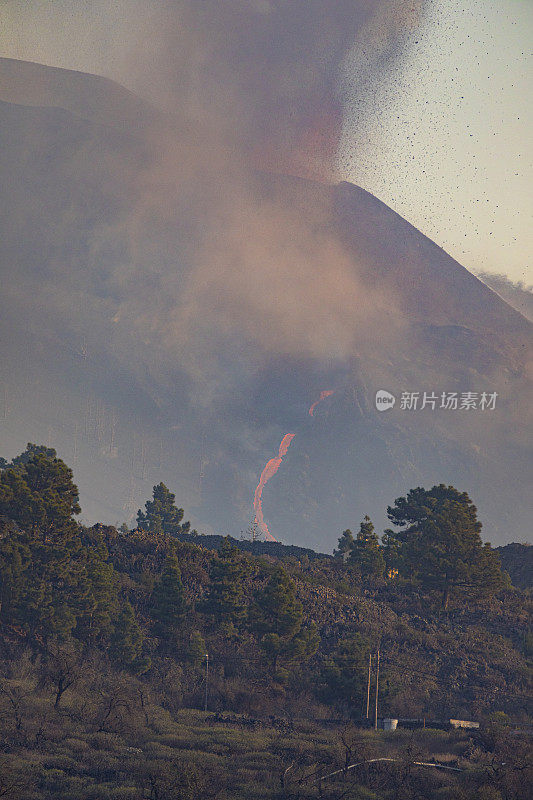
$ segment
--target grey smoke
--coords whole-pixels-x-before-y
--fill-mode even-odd
[[[181,2],[141,3],[49,4],[49,27],[40,27],[48,62],[67,66],[77,54],[60,51],[50,32],[68,8],[71,41],[95,39],[94,56],[86,46],[76,66],[117,78],[164,111],[164,116],[110,92],[110,87],[82,76],[85,95],[94,104],[80,105],[80,75],[50,75],[0,85],[0,98],[38,108],[6,108],[4,175],[11,194],[2,219],[5,323],[3,347],[9,367],[9,400],[7,456],[32,439],[51,437],[72,461],[78,419],[85,450],[77,465],[90,517],[98,516],[111,489],[120,496],[127,517],[156,480],[167,479],[183,505],[200,507],[209,491],[210,519],[222,519],[230,497],[241,525],[249,518],[254,482],[284,432],[299,425],[319,390],[343,384],[351,372],[355,351],[372,363],[378,346],[404,366],[417,355],[406,330],[407,316],[399,298],[402,288],[375,278],[363,250],[358,261],[338,234],[330,189],[306,177],[332,177],[343,109],[337,83],[346,56],[356,62],[359,47],[362,81],[383,73],[425,5],[397,0],[250,2]],[[26,4],[21,13],[29,40],[36,29],[37,12]],[[271,177],[271,172],[304,176],[293,182]],[[118,412],[116,443],[111,444],[112,412]],[[103,514],[112,522],[120,512],[113,503]],[[96,476],[91,459],[95,451],[104,465]],[[120,109],[127,107],[128,125],[120,124]],[[200,487],[199,472],[209,475]]]

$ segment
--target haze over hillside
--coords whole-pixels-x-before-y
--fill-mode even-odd
[[[198,528],[238,536],[253,519],[252,502],[259,475],[287,432],[296,434],[284,459],[263,493],[263,511],[272,533],[285,541],[331,549],[343,527],[355,527],[366,512],[382,527],[382,508],[413,486],[447,482],[469,492],[479,508],[485,534],[495,543],[528,538],[530,518],[526,500],[530,451],[527,440],[531,324],[495,293],[373,196],[350,184],[331,185],[244,168],[228,146],[205,150],[210,133],[200,126],[197,138],[114,83],[78,73],[0,60],[0,170],[7,190],[0,216],[0,257],[4,274],[2,300],[3,456],[16,455],[28,440],[51,444],[72,467],[82,487],[82,506],[87,519],[114,522],[131,519],[157,481],[167,482]],[[401,410],[401,392],[498,392],[494,411]],[[380,414],[373,404],[377,389],[387,389],[399,398],[393,410]],[[325,389],[331,392],[309,415],[309,408]]]

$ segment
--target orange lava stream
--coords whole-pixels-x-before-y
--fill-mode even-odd
[[[262,505],[262,492],[265,485],[277,471],[290,446],[295,434],[289,433],[284,436],[280,444],[279,449],[278,456],[270,459],[265,466],[261,474],[259,482],[254,494],[254,500],[253,504],[255,513],[255,521],[261,531],[269,541],[277,541],[270,532],[263,516]]]
[[[319,399],[314,402],[309,409],[309,415],[314,417],[314,411],[316,407],[321,401],[330,396],[334,394],[334,390],[323,390],[320,394]]]

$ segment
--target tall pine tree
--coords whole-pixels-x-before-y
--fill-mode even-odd
[[[243,582],[246,572],[245,563],[240,552],[232,543],[230,537],[225,537],[221,544],[217,555],[211,563],[209,592],[204,606],[204,611],[213,617],[216,623],[226,628],[233,626],[243,619],[246,613]]]
[[[378,537],[375,532],[374,527],[369,517],[365,516],[363,522],[361,522],[359,531],[349,556],[349,562],[358,565],[363,577],[380,577],[383,575],[385,564]]]
[[[83,641],[91,644],[107,641],[112,630],[112,620],[118,607],[117,576],[113,567],[109,560],[109,554],[101,532],[97,532],[95,541],[84,547],[85,563],[84,573],[79,588],[79,606],[80,610],[74,635]]]
[[[18,580],[23,588],[11,586],[10,595],[14,604],[11,609],[16,621],[24,627],[30,635],[38,635],[44,639],[52,635],[68,637],[76,622],[78,590],[83,577],[84,559],[78,525],[74,518],[80,511],[77,488],[73,482],[71,470],[52,451],[28,444],[28,450],[0,472],[0,515],[8,523],[9,539],[3,546],[3,573],[10,582],[9,573],[18,572]]]
[[[146,502],[144,514],[139,508],[137,519],[137,524],[140,529],[155,534],[165,534],[173,536],[177,536],[182,533],[188,533],[190,529],[190,522],[183,522],[184,510],[175,506],[175,495],[162,483],[153,487],[153,499]]]
[[[338,546],[333,555],[337,558],[341,558],[345,561],[348,559],[353,549],[355,542],[352,531],[350,529],[346,529],[342,534],[338,541]]]
[[[155,621],[154,631],[164,642],[169,643],[175,640],[176,635],[183,623],[186,611],[186,604],[183,585],[176,552],[172,549],[166,559],[162,573],[154,587],[152,598],[153,602],[151,615]]]
[[[399,543],[400,563],[405,574],[420,580],[422,584],[441,592],[442,606],[446,610],[451,593],[459,591],[473,591],[477,593],[492,594],[505,583],[497,556],[488,544],[483,544],[480,533],[482,525],[477,518],[477,510],[466,492],[460,492],[453,487],[441,484],[429,490],[418,488],[410,491],[406,497],[398,498],[393,506],[387,509],[389,519],[401,529],[393,533]]]
[[[110,652],[113,659],[124,669],[135,674],[142,674],[150,667],[150,659],[143,655],[144,636],[138,623],[132,605],[125,601],[116,620],[112,637]]]
[[[287,662],[304,660],[312,655],[318,647],[318,634],[313,624],[302,630],[303,610],[301,602],[297,599],[294,584],[283,568],[279,567],[272,574],[264,589],[256,593],[250,612],[250,627],[258,635],[261,646],[270,664],[273,676],[276,676],[280,657],[286,658]]]

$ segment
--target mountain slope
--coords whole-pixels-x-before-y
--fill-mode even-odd
[[[106,78],[70,70],[42,65],[37,63],[5,58],[0,58],[0,101],[27,106],[61,108],[81,118],[127,131],[133,131],[165,121],[165,116],[148,103],[113,81]]]
[[[472,493],[488,535],[498,542],[527,538],[529,527],[526,491],[530,454],[526,441],[531,324],[470,273],[371,194],[347,183],[329,186],[289,177],[255,174],[233,220],[224,201],[234,193],[234,173],[214,164],[186,164],[174,126],[111,81],[5,60],[0,63],[0,96],[12,101],[0,103],[0,171],[6,191],[0,214],[0,257],[2,272],[3,456],[13,456],[31,439],[55,445],[87,489],[81,500],[87,518],[115,522],[132,517],[158,481],[164,479],[200,528],[238,535],[251,521],[253,493],[262,469],[288,431],[297,435],[263,496],[265,516],[275,536],[296,543],[331,548],[343,528],[356,525],[366,512],[385,525],[384,507],[413,486],[449,481]],[[399,399],[403,391],[498,392],[494,412],[401,411]],[[275,220],[265,239],[274,245],[288,215],[295,230],[316,233],[319,255],[309,249],[293,280],[291,257],[276,271],[260,249],[263,220]],[[250,295],[238,295],[244,279],[234,281],[232,271],[204,278],[203,263],[231,252],[225,237],[234,229],[245,238],[245,264],[256,279]],[[299,326],[306,334],[316,326],[313,351],[285,348],[285,338]],[[395,409],[381,414],[374,409],[374,393],[385,388],[398,397]],[[336,276],[355,276],[354,296],[334,291]],[[191,286],[210,284],[217,288],[212,294],[195,294],[191,305]],[[334,392],[309,415],[308,410],[324,388]],[[275,259],[293,244],[281,237]],[[242,306],[254,301],[243,329]],[[279,321],[283,335],[274,336],[272,320]],[[346,328],[351,335],[335,347]]]

